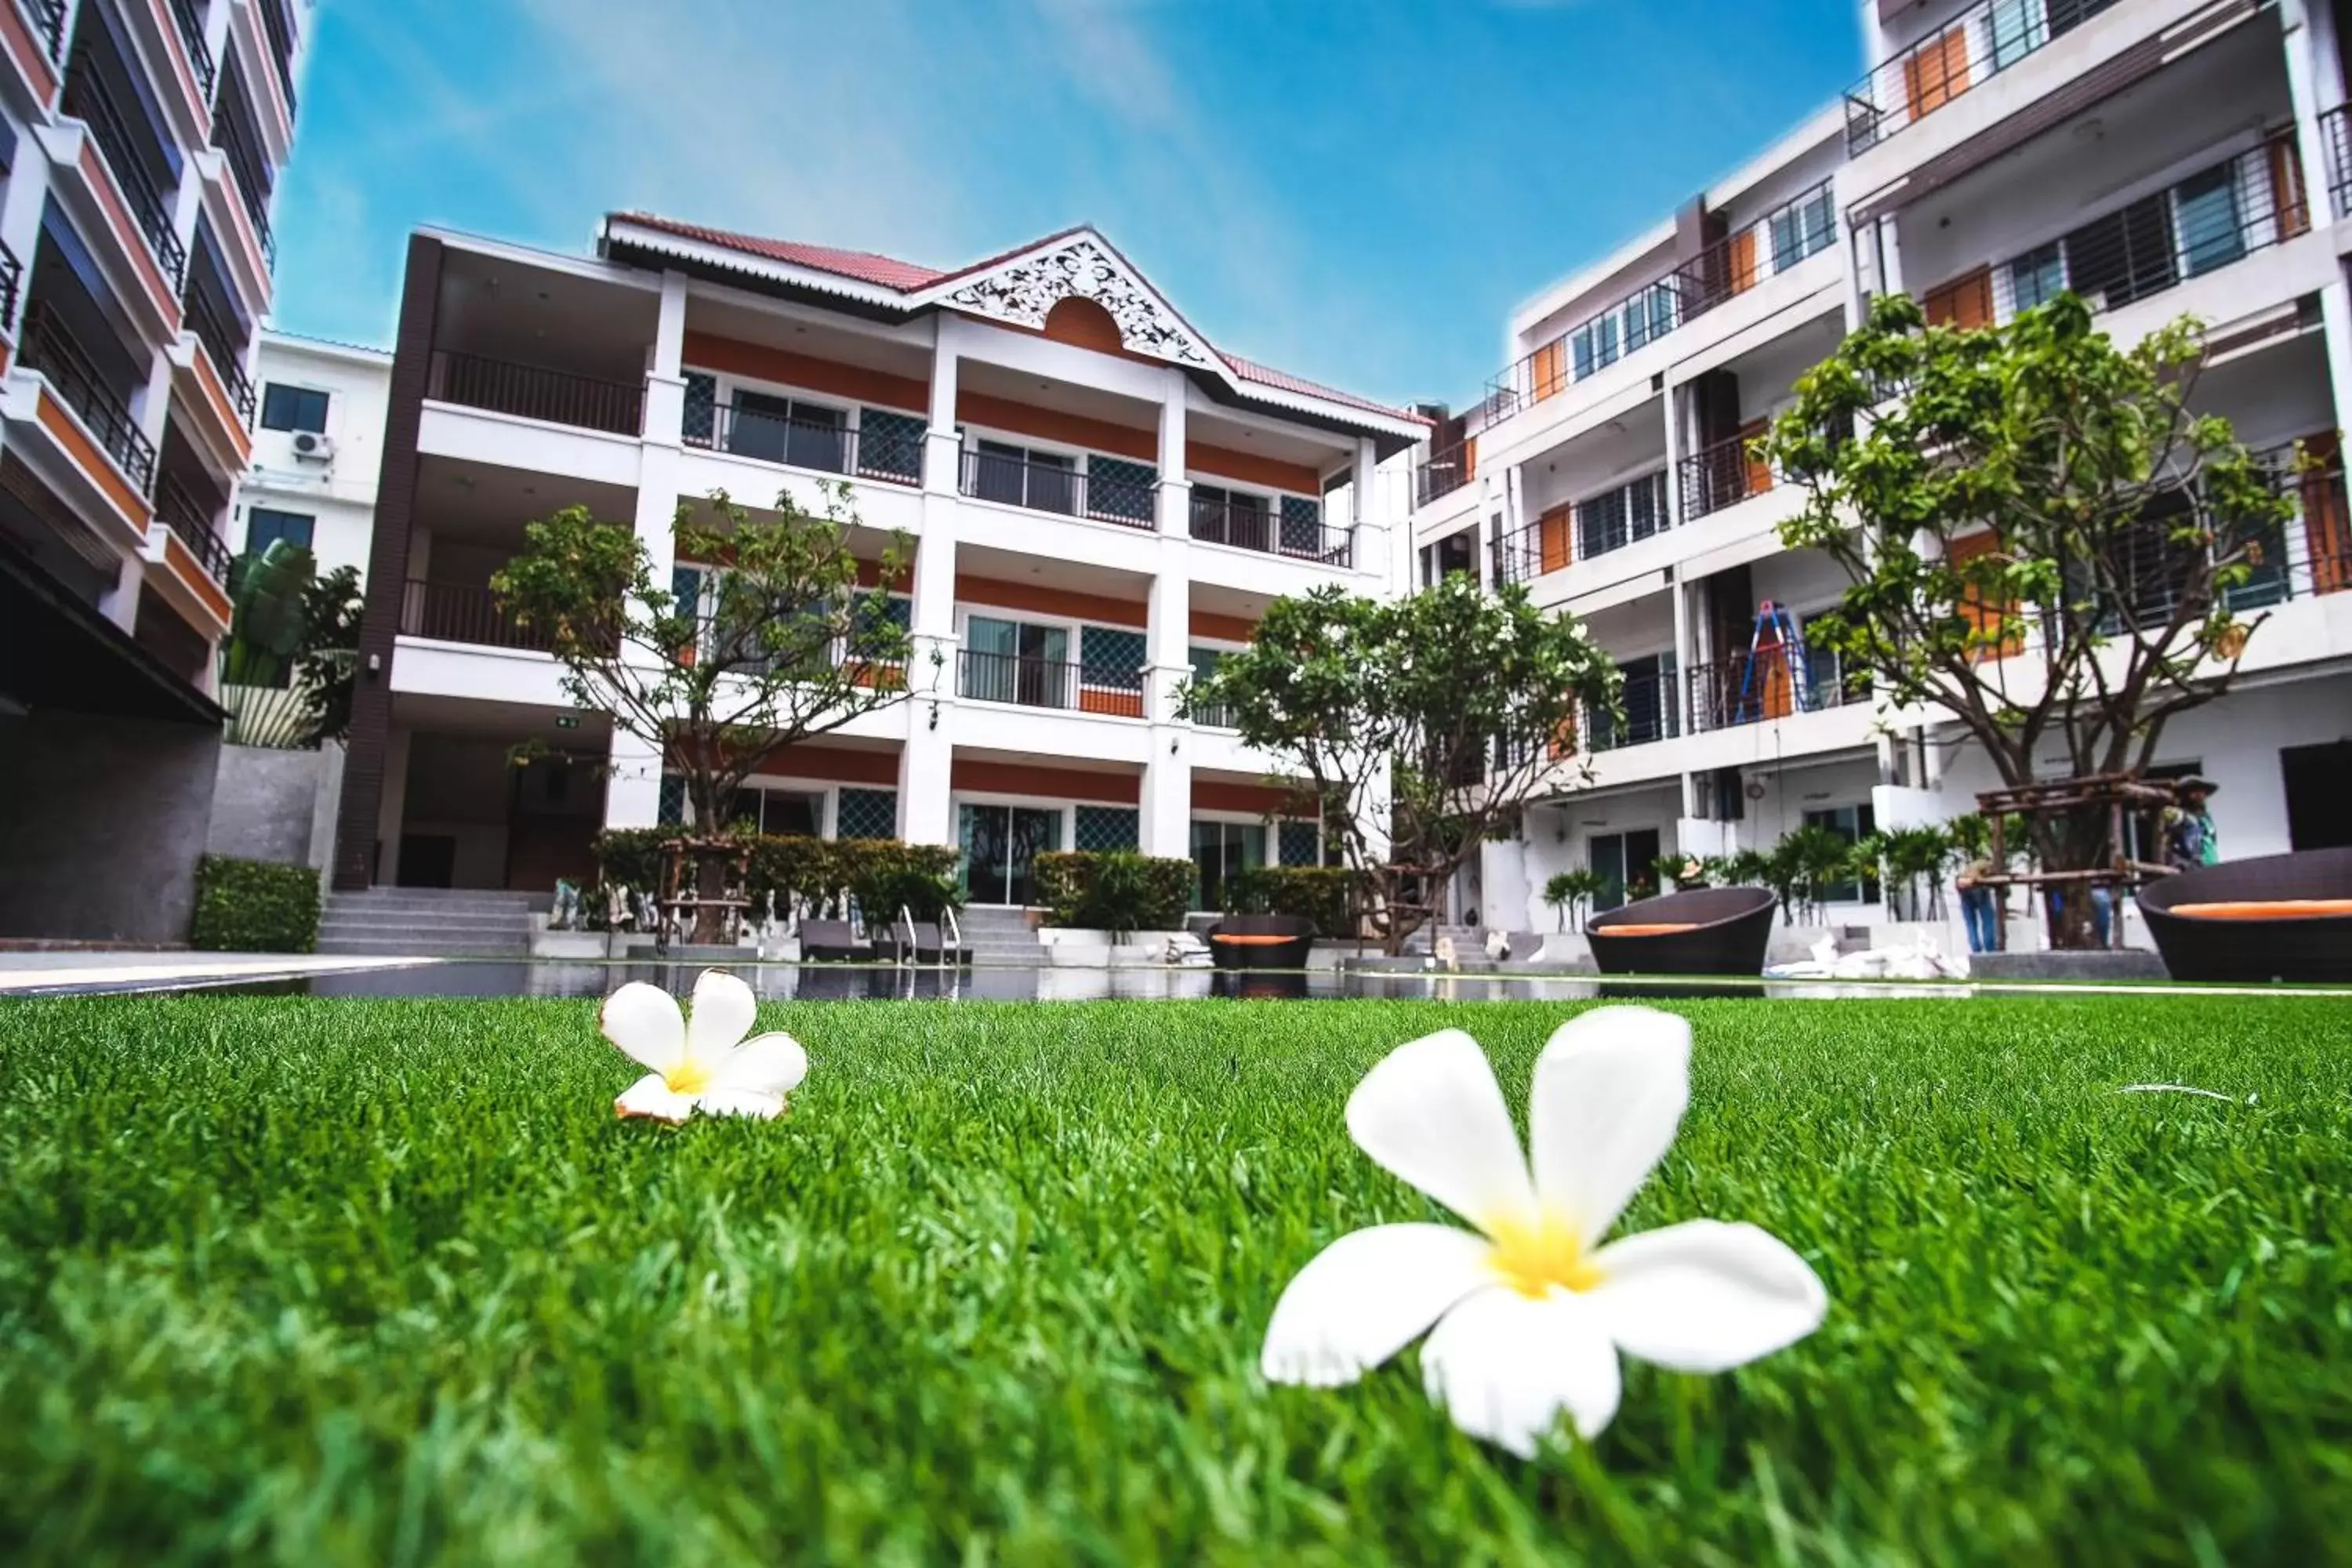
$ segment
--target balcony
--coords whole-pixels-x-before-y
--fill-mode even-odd
[[[226,584],[232,558],[228,548],[214,530],[205,508],[178,479],[167,477],[157,483],[155,515],[182,542],[215,583]]]
[[[1580,732],[1586,749],[1596,753],[1674,738],[1681,732],[1677,682],[1668,659],[1667,668],[1624,671],[1619,712],[1586,708]]]
[[[0,52],[9,68],[0,78],[11,105],[30,117],[46,117],[52,104],[62,73],[66,21],[64,0],[0,0]]]
[[[1134,719],[1144,717],[1142,669],[1126,669],[1019,655],[964,649],[959,653],[959,696],[968,700]]]
[[[2042,50],[2119,0],[1980,0],[1946,26],[1878,65],[1845,94],[1848,155],[1863,153]]]
[[[1767,648],[1688,668],[1685,674],[1687,727],[1691,733],[1716,731],[1867,702],[1871,691],[1867,680],[1844,679],[1834,658],[1819,652],[1801,654],[1794,660],[1779,648]]]
[[[78,56],[75,68],[69,73],[62,106],[64,114],[82,121],[98,148],[104,167],[145,245],[168,281],[170,295],[175,298],[185,283],[186,252],[174,229],[172,208],[146,164],[137,156],[137,140],[90,58]]]
[[[191,331],[200,342],[240,423],[249,428],[256,414],[256,393],[242,365],[243,346],[213,306],[200,294],[193,290],[183,300],[184,313]]]
[[[860,426],[791,418],[731,404],[719,403],[686,410],[684,442],[688,446],[784,466],[909,486],[920,485],[926,425],[922,420],[868,409]]]
[[[1276,496],[1271,506],[1264,499],[1235,497],[1218,501],[1194,493],[1190,510],[1190,535],[1194,541],[1281,556],[1343,569],[1352,565],[1352,530],[1326,528],[1319,501],[1297,496]]]
[[[2097,310],[2118,310],[2306,233],[2311,224],[2300,163],[2292,135],[2280,132],[2247,153],[2217,163],[2174,185],[2110,212],[2010,259],[1976,269],[1924,294],[1921,303],[1931,322],[1965,328],[2008,321],[2021,311],[2071,289]]]
[[[551,652],[552,641],[544,632],[518,626],[488,588],[412,579],[404,582],[399,626],[402,635],[485,647],[538,652]]]
[[[1835,242],[1837,225],[1832,181],[1824,181],[1717,241],[1653,282],[1642,285],[1507,368],[1489,382],[1488,425],[1551,398],[1777,276],[1792,270]]]
[[[2327,162],[2327,177],[2330,200],[2329,211],[2336,219],[2352,218],[2352,106],[2340,106],[2323,114],[2320,127]]]
[[[267,210],[270,190],[267,162],[252,142],[244,122],[245,105],[241,89],[233,94],[226,94],[214,120],[212,144],[221,152],[230,172],[230,182],[267,268],[273,273],[278,258]]]
[[[5,243],[0,241],[0,331],[12,331],[16,324],[16,311],[23,282],[23,263]]]
[[[1769,435],[1769,421],[1758,421],[1743,427],[1737,435],[1681,458],[1678,466],[1679,521],[1686,524],[1774,489],[1783,479],[1754,447]],[[1851,419],[1840,419],[1833,429],[1833,438],[1841,443],[1852,437]]]
[[[614,381],[542,367],[436,349],[431,357],[425,396],[430,399],[512,416],[625,437],[641,435],[645,397],[644,383]]]
[[[18,355],[23,367],[39,373],[132,487],[143,510],[154,489],[156,451],[136,423],[126,405],[110,390],[60,318],[36,303],[28,309]]]
[[[176,34],[196,80],[203,100],[208,104],[213,100],[217,80],[217,67],[205,36],[203,22],[192,0],[168,0]]]
[[[1072,458],[1066,464],[1016,458],[986,451],[968,450],[962,454],[959,489],[963,496],[1033,510],[1110,523],[1144,531],[1156,531],[1157,473],[1137,465],[1124,465],[1106,472],[1079,471]]]
[[[1435,449],[1415,470],[1415,506],[1425,507],[1470,483],[1475,475],[1477,437],[1472,436],[1442,449]]]

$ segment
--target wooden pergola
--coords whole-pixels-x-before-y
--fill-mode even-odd
[[[2173,871],[2166,865],[2130,858],[2126,824],[2128,815],[2173,807],[2179,796],[2171,784],[2146,782],[2137,773],[2119,772],[1981,792],[1976,801],[1989,826],[1994,875],[1978,879],[1978,885],[1995,888],[2130,889]],[[2105,814],[2105,851],[2101,867],[2077,871],[2010,871],[2005,836],[2006,816],[2080,818],[2095,811]],[[2109,921],[2110,946],[2122,945],[2123,922],[2119,916]],[[2006,948],[2006,919],[1995,921],[1996,952]]]

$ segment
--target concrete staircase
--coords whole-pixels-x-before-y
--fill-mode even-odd
[[[966,950],[977,965],[1041,965],[1045,962],[1043,946],[1024,910],[1002,908],[969,908],[957,915]]]
[[[325,904],[318,950],[322,954],[366,955],[529,957],[534,908],[546,907],[545,895],[487,890],[378,888],[359,891],[330,891]]]

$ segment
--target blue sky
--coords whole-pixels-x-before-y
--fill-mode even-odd
[[[351,342],[388,342],[405,231],[426,222],[573,252],[587,248],[604,211],[633,205],[738,230],[844,245],[950,268],[1076,222],[1094,222],[1214,342],[1250,357],[1377,397],[1465,401],[1500,364],[1507,312],[1547,283],[1606,253],[1829,101],[1861,71],[1856,0],[320,0],[295,153],[279,203],[279,326]]]

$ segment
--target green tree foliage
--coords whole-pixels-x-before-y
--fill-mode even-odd
[[[221,679],[226,683],[256,687],[284,686],[309,626],[307,605],[315,583],[315,558],[309,548],[277,538],[262,552],[241,554],[232,563],[226,586],[232,605],[231,630],[221,649]]]
[[[1621,678],[1609,658],[1571,618],[1537,610],[1519,584],[1489,594],[1457,574],[1411,597],[1373,601],[1328,587],[1270,605],[1250,648],[1229,656],[1185,693],[1189,706],[1223,709],[1248,744],[1281,757],[1306,777],[1305,795],[1323,807],[1330,836],[1372,902],[1372,920],[1392,955],[1429,917],[1435,891],[1488,839],[1509,830],[1530,798],[1560,788],[1564,769],[1555,752],[1572,734],[1583,704],[1614,712]]]
[[[681,506],[673,536],[679,561],[709,563],[693,603],[656,579],[650,555],[630,524],[599,521],[586,507],[572,506],[526,528],[527,548],[490,580],[494,594],[518,624],[547,638],[575,705],[608,714],[617,728],[660,752],[684,780],[695,823],[707,833],[722,826],[737,791],[772,753],[906,699],[909,636],[859,584],[869,566],[882,583],[898,582],[911,561],[911,542],[898,533],[865,566],[852,547],[858,521],[846,484],[824,484],[820,511],[805,510],[787,492],[768,511],[750,512],[717,491],[707,507]],[[714,893],[721,860],[698,856],[698,883]],[[705,909],[697,941],[718,940],[719,915]]]
[[[1548,879],[1542,893],[1543,901],[1555,909],[1560,919],[1560,931],[1569,931],[1572,921],[1581,929],[1581,908],[1603,889],[1606,881],[1599,873],[1588,868],[1577,868],[1556,874]]]
[[[347,564],[322,577],[315,578],[303,596],[304,628],[293,656],[296,684],[302,693],[310,743],[344,738],[349,731],[356,675],[359,630],[365,602],[357,568]]]
[[[1969,331],[1930,326],[1911,299],[1884,298],[1832,358],[1798,380],[1799,399],[1760,445],[1765,457],[1805,488],[1804,509],[1781,528],[1786,545],[1819,549],[1842,567],[1849,584],[1836,611],[1809,626],[1809,637],[1875,682],[1889,704],[1938,706],[1966,728],[2009,786],[2035,782],[2037,756],[2055,751],[2072,777],[2146,767],[2169,719],[2221,695],[2263,617],[2240,616],[2231,601],[2259,567],[2283,560],[2282,529],[2292,510],[2273,474],[2237,442],[2226,419],[2192,412],[2204,344],[2196,323],[2182,320],[2123,350],[2093,328],[2089,307],[2066,294],[2000,325]],[[2049,869],[2087,869],[2105,854],[2104,833],[2046,816],[2030,824],[2036,858]]]

